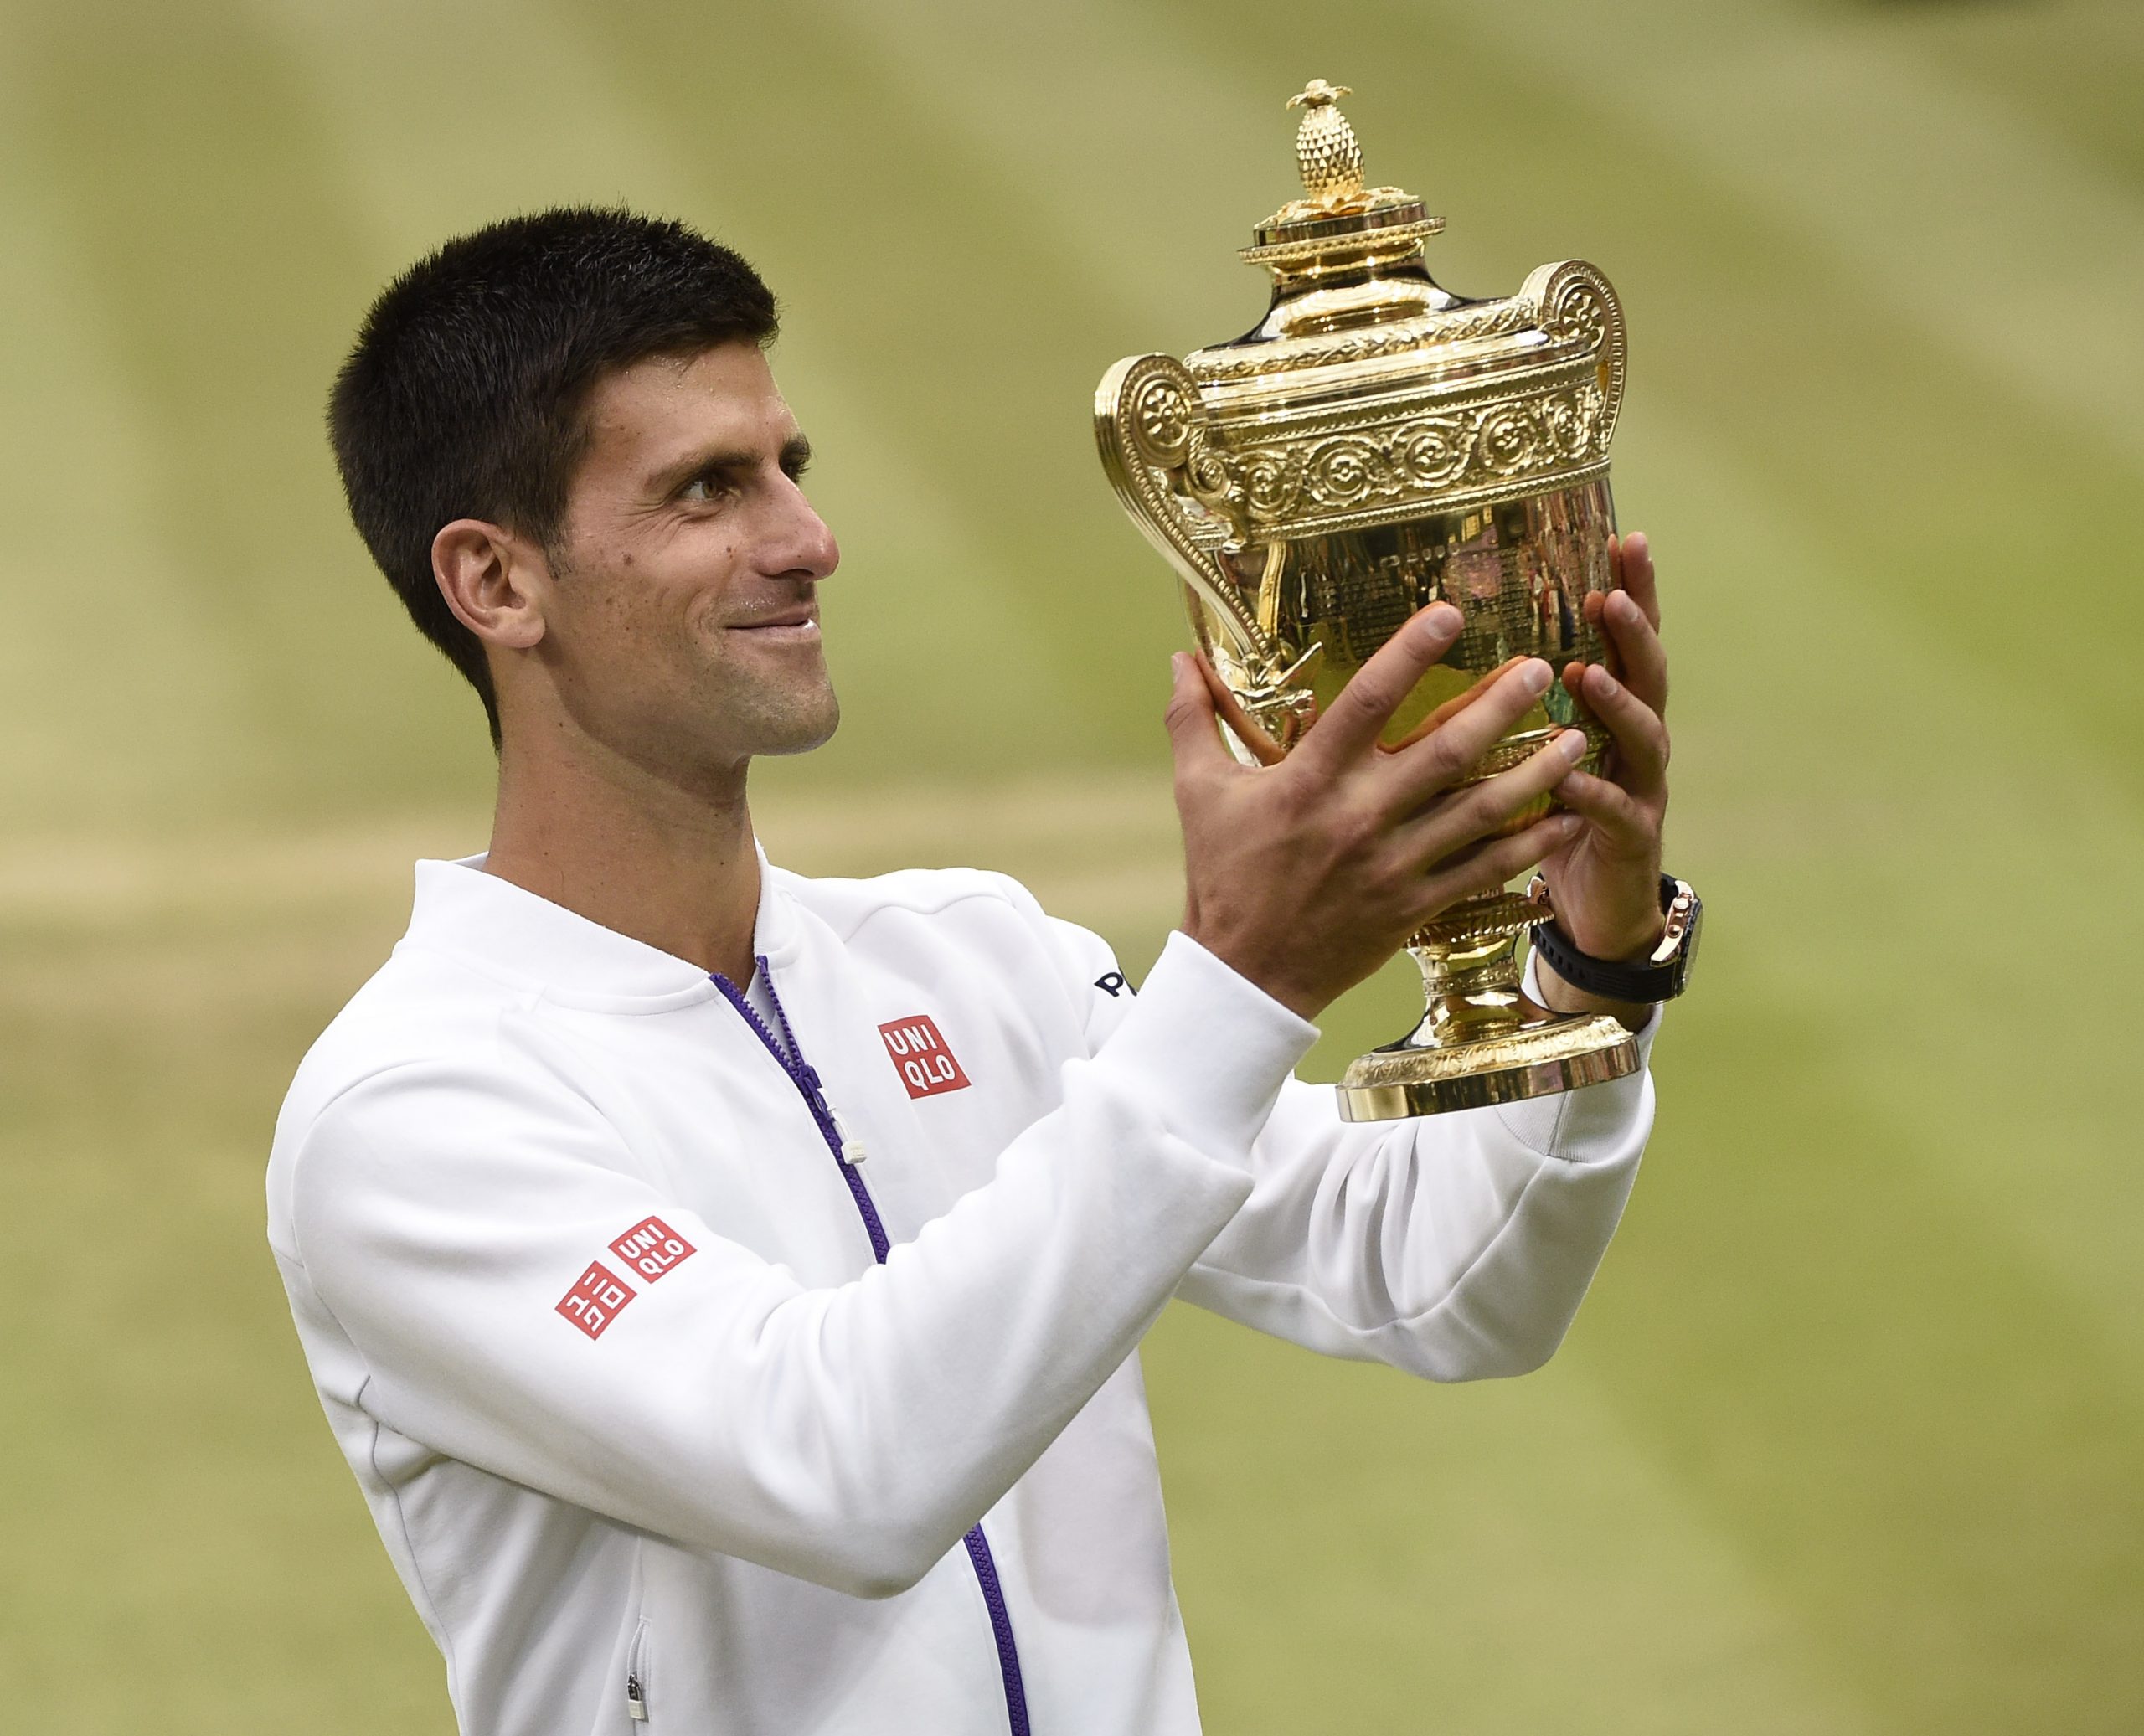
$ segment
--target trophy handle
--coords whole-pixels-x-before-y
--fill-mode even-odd
[[[1540,266],[1528,276],[1517,299],[1537,309],[1536,323],[1551,338],[1595,351],[1599,396],[1598,423],[1591,435],[1598,451],[1605,454],[1617,421],[1625,387],[1627,348],[1626,325],[1619,299],[1605,276],[1588,261],[1574,260]]]
[[[1155,353],[1124,359],[1108,370],[1096,390],[1095,435],[1106,473],[1128,515],[1188,586],[1196,604],[1191,616],[1203,647],[1209,643],[1209,623],[1219,626],[1250,685],[1279,694],[1306,672],[1317,649],[1301,657],[1251,614],[1216,555],[1220,548],[1249,540],[1241,489],[1217,452],[1193,377],[1173,357]]]

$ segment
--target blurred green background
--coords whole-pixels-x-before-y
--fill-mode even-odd
[[[814,488],[847,553],[826,605],[848,724],[825,753],[765,773],[760,826],[777,858],[811,872],[959,860],[1008,868],[1145,967],[1174,914],[1176,866],[1158,714],[1182,621],[1167,580],[1109,497],[1087,432],[1092,384],[1120,354],[1193,347],[1250,323],[1260,283],[1231,253],[1292,187],[1287,95],[1312,74],[1348,82],[1374,178],[1415,186],[1451,219],[1431,265],[1464,293],[1508,293],[1541,260],[1592,257],[1625,295],[1634,350],[1616,474],[1623,521],[1654,536],[1678,672],[1672,862],[1709,899],[1705,969],[1660,1043],[1661,1120],[1627,1223],[1563,1355],[1527,1381],[1446,1390],[1313,1358],[1178,1309],[1147,1348],[1185,1613],[1214,1733],[2124,1733],[2144,1728],[2144,1178],[2132,1110],[2143,963],[2135,524],[2144,469],[2144,9],[2129,0],[2060,3],[1475,0],[704,6],[669,0],[5,0],[0,6],[0,1726],[88,1732],[447,1731],[441,1674],[317,1412],[261,1234],[260,1172],[276,1103],[302,1048],[400,931],[410,858],[482,847],[490,761],[475,703],[404,623],[345,523],[318,424],[325,384],[371,295],[399,266],[455,230],[544,203],[621,199],[700,222],[760,262],[786,304],[776,370],[821,451]],[[1316,1069],[1399,1031],[1415,991],[1392,971],[1335,1012]]]

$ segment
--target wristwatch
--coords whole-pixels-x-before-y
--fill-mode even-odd
[[[1605,999],[1629,1003],[1658,1003],[1680,996],[1687,986],[1699,940],[1703,913],[1703,903],[1688,883],[1663,873],[1660,884],[1661,907],[1666,920],[1665,934],[1645,961],[1633,965],[1600,960],[1580,951],[1559,926],[1549,905],[1545,879],[1537,874],[1528,887],[1527,896],[1544,909],[1547,919],[1530,931],[1530,944],[1564,981],[1580,992]]]

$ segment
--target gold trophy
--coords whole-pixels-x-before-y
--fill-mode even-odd
[[[1463,636],[1394,714],[1384,740],[1397,744],[1515,657],[1603,662],[1600,606],[1616,577],[1607,452],[1623,389],[1626,340],[1621,310],[1603,274],[1581,260],[1540,266],[1509,299],[1467,300],[1437,286],[1423,261],[1423,242],[1444,227],[1414,193],[1363,185],[1360,147],[1335,101],[1349,90],[1317,80],[1288,104],[1305,110],[1296,142],[1306,193],[1258,225],[1243,259],[1270,272],[1273,299],[1263,320],[1244,337],[1176,358],[1155,353],[1121,361],[1098,387],[1095,425],[1104,466],[1126,511],[1181,578],[1196,640],[1240,708],[1234,750],[1248,761],[1278,760],[1359,667],[1417,610],[1441,599],[1463,612]],[[1615,1017],[1553,1014],[1523,994],[1514,941],[1549,912],[1508,889],[1462,900],[1409,939],[1424,978],[1428,1010],[1410,1035],[1353,1061],[1337,1089],[1344,1119],[1374,1121],[1510,1101],[1622,1076],[1637,1067],[1636,1044]],[[1563,727],[1584,729],[1595,771],[1608,738],[1558,684],[1487,755],[1474,775],[1485,778],[1519,763]],[[1548,811],[1547,797],[1511,822],[1516,831]]]

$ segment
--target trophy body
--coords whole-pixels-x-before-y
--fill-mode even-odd
[[[1396,745],[1514,657],[1603,662],[1600,604],[1616,582],[1607,451],[1622,392],[1626,343],[1621,311],[1605,276],[1579,260],[1541,267],[1508,300],[1466,301],[1436,286],[1422,261],[1422,245],[1443,223],[1398,188],[1363,189],[1359,152],[1328,86],[1317,80],[1295,102],[1307,110],[1296,142],[1308,193],[1260,224],[1244,257],[1272,272],[1274,300],[1263,322],[1244,337],[1177,359],[1154,354],[1120,362],[1098,389],[1095,423],[1105,467],[1127,511],[1182,579],[1194,637],[1242,708],[1243,757],[1277,760],[1370,656],[1417,610],[1440,600],[1461,610],[1464,633],[1391,719],[1384,741]],[[1344,1118],[1376,1120],[1515,1100],[1634,1071],[1636,1045],[1615,1018],[1549,1013],[1522,994],[1514,941],[1547,911],[1508,890],[1462,901],[1410,937],[1429,1003],[1415,1032],[1352,1063],[1338,1089]],[[1585,729],[1595,770],[1607,738],[1558,685],[1494,747],[1472,775],[1484,778],[1518,764],[1563,727]],[[1548,810],[1546,799],[1510,822],[1517,831]]]

